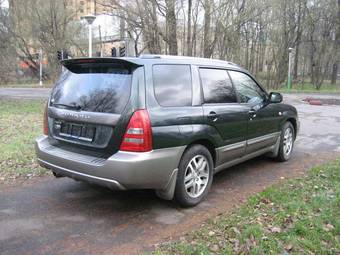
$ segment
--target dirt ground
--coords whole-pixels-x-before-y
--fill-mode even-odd
[[[298,110],[301,123],[300,133],[297,139],[293,158],[289,162],[279,163],[263,157],[257,158],[219,173],[215,175],[212,189],[206,200],[195,208],[185,209],[178,207],[175,203],[158,199],[152,191],[133,191],[123,192],[113,191],[64,178],[56,179],[51,176],[44,177],[29,181],[23,185],[8,187],[0,187],[0,251],[1,255],[30,254],[134,254],[151,250],[159,244],[178,238],[185,233],[199,226],[207,220],[219,214],[228,212],[242,203],[251,195],[275,183],[304,174],[312,166],[324,163],[340,155],[340,106],[330,105],[314,106],[301,101],[307,96],[300,94],[284,95],[285,101],[296,106]],[[322,96],[326,98],[334,98],[337,96]]]

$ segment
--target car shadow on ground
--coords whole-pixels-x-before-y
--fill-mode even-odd
[[[101,212],[105,213],[120,212],[134,212],[149,209],[158,204],[172,208],[181,209],[174,201],[166,201],[158,198],[153,190],[135,190],[121,191],[111,190],[107,188],[76,181],[68,180],[69,185],[65,185],[63,190],[54,191],[50,193],[61,203],[67,201],[77,207],[78,211],[83,211],[97,209],[97,215]],[[279,163],[272,159],[262,156],[232,167],[231,167],[220,172],[215,175],[211,190],[209,195],[205,201],[209,201],[209,196],[219,193],[221,188],[231,188],[236,185],[237,187],[242,186],[248,188],[257,183],[262,174],[266,175],[265,179],[272,180],[276,178],[278,173],[274,170],[286,163]],[[275,172],[270,173],[271,170]]]

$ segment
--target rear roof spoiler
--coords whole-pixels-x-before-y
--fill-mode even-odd
[[[67,68],[68,66],[80,64],[102,63],[115,63],[132,66],[140,66],[142,65],[138,59],[134,58],[77,58],[73,59],[61,60],[60,62],[63,66]]]

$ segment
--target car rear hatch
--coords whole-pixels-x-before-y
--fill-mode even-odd
[[[120,59],[99,59],[79,59],[63,61],[62,63],[65,68],[53,89],[48,104],[48,117],[49,135],[56,145],[71,150],[81,151],[83,153],[94,151],[103,155],[111,155],[118,150],[127,124],[130,117],[133,112],[138,106],[136,100],[133,100],[132,91],[139,91],[133,87],[134,80],[133,77],[139,66],[132,62]]]

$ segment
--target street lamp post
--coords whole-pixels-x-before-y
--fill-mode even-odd
[[[39,85],[41,86],[43,85],[42,78],[42,71],[43,53],[41,48],[39,51]]]
[[[291,57],[293,49],[294,48],[288,48],[288,70],[287,85],[288,90],[292,89],[291,88],[292,83],[291,76]]]
[[[94,21],[96,18],[96,16],[92,15],[85,15],[87,16],[83,16],[82,19],[85,19],[87,21],[89,28],[89,56],[91,59],[92,55],[92,25]]]

